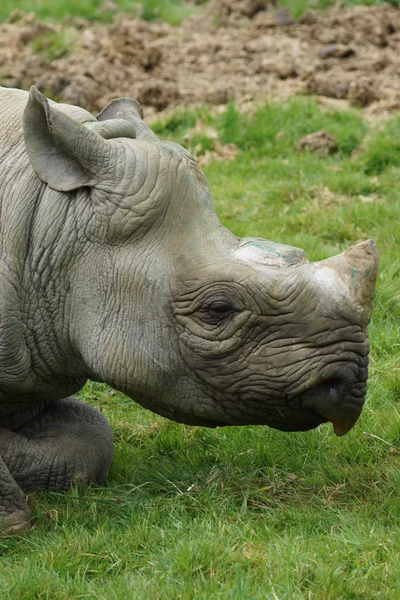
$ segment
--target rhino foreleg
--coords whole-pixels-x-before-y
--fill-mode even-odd
[[[39,415],[29,423],[16,432],[0,428],[0,515],[3,514],[3,532],[0,525],[0,535],[20,531],[11,529],[12,522],[17,520],[19,514],[25,514],[25,521],[29,524],[28,512],[22,491],[40,488],[54,491],[67,488],[72,484],[84,485],[92,482],[100,484],[104,481],[112,460],[113,448],[113,437],[109,423],[99,411],[74,398],[66,398],[52,403]]]
[[[0,457],[0,535],[7,535],[21,533],[28,530],[31,526],[29,518],[29,511],[24,496],[23,492],[14,479]]]

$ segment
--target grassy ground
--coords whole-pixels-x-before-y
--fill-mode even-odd
[[[35,12],[40,19],[56,21],[71,15],[88,19],[109,22],[113,20],[113,10],[108,9],[105,0],[65,0],[58,2],[51,0],[2,0],[0,4],[0,22],[5,21],[13,10],[17,9],[27,12]],[[197,10],[196,5],[204,4],[209,0],[197,0],[197,2],[181,0],[113,0],[113,4],[123,11],[139,14],[146,20],[160,19],[171,24],[177,24],[189,15]],[[335,4],[335,0],[278,0],[278,6],[286,6],[295,18],[299,17],[306,9],[322,10]],[[341,0],[341,6],[370,5],[380,4],[385,1],[394,6],[399,6],[399,0]]]
[[[231,105],[225,113],[214,118],[205,110],[177,113],[154,128],[165,138],[180,140],[189,131],[188,144],[199,152],[215,147],[214,128],[222,144],[235,143],[240,150],[235,162],[210,164],[206,171],[222,222],[240,236],[253,235],[303,247],[312,261],[327,257],[360,240],[374,237],[380,250],[381,264],[373,320],[370,330],[372,349],[368,401],[358,425],[344,438],[336,438],[327,424],[311,432],[286,434],[263,427],[210,429],[180,426],[145,411],[120,394],[97,384],[88,384],[82,396],[109,416],[115,433],[115,458],[107,485],[60,494],[40,492],[29,495],[35,529],[26,537],[0,541],[0,597],[5,600],[56,599],[211,599],[337,600],[392,599],[400,597],[400,405],[400,268],[399,241],[400,117],[372,127],[356,112],[324,112],[311,100],[295,99],[282,106],[267,105],[252,116],[243,116]],[[338,152],[326,157],[296,151],[297,140],[304,134],[323,128],[338,139]]]
[[[51,0],[2,0],[0,7],[0,22],[5,21],[16,8],[25,12],[35,12],[39,19],[56,21],[68,16],[80,17],[90,20],[98,20],[106,22],[112,21],[114,10],[109,8],[113,4],[121,10],[139,15],[146,20],[159,19],[166,21],[172,24],[177,24],[191,13],[194,7],[187,4],[181,0],[144,0],[140,2],[133,0],[114,0],[109,4],[103,0],[65,0],[58,2]]]
[[[335,5],[335,0],[278,0],[278,6],[286,6],[294,18],[297,18],[304,13],[304,11],[308,9],[317,10],[323,10]],[[395,7],[399,6],[399,0],[341,0],[340,6],[345,7],[352,7],[361,5],[374,6],[385,2]]]

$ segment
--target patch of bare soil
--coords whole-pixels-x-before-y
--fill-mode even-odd
[[[213,0],[202,8],[200,14],[190,18],[176,28],[162,23],[150,23],[126,14],[116,13],[113,25],[91,24],[82,20],[71,19],[60,25],[51,25],[40,22],[32,15],[13,15],[9,22],[0,26],[0,84],[28,89],[32,84],[61,101],[80,105],[92,111],[100,110],[110,99],[120,96],[136,97],[143,105],[158,111],[172,105],[189,105],[203,103],[219,105],[234,99],[240,103],[287,97],[296,93],[315,94],[328,102],[365,107],[371,115],[400,108],[400,11],[388,5],[342,9],[336,6],[323,13],[307,10],[296,23],[285,9],[275,9],[265,0]],[[70,41],[69,56],[50,61],[37,52],[40,39],[56,37],[60,31]]]

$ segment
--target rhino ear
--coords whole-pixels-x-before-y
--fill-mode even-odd
[[[136,135],[137,139],[149,141],[158,141],[159,139],[143,121],[143,111],[140,103],[135,100],[128,98],[119,98],[111,101],[97,116],[97,120],[101,122],[105,122],[109,120],[117,119],[121,119],[131,123],[134,127],[136,131]]]
[[[56,108],[33,86],[30,91],[28,102],[24,112],[23,125],[26,150],[31,163],[38,176],[52,188],[58,191],[70,191],[86,186],[94,186],[101,178],[101,166],[104,162],[104,157],[110,157],[110,143],[93,130],[87,128]]]

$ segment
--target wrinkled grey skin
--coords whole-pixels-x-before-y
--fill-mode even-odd
[[[88,378],[106,382],[155,412],[180,422],[209,426],[263,424],[286,431],[311,429],[330,419],[339,435],[351,428],[362,410],[367,376],[368,343],[366,330],[377,268],[377,255],[373,241],[356,245],[340,255],[319,263],[309,263],[301,250],[258,239],[238,239],[218,222],[205,178],[190,155],[177,144],[160,142],[141,120],[139,104],[124,98],[110,103],[96,119],[83,109],[49,102],[35,89],[25,92],[0,88],[1,125],[0,160],[1,243],[0,330],[0,511],[3,534],[23,531],[31,526],[23,491],[40,486],[53,490],[68,487],[70,483],[103,482],[112,458],[112,436],[108,423],[99,412],[72,397]]]

